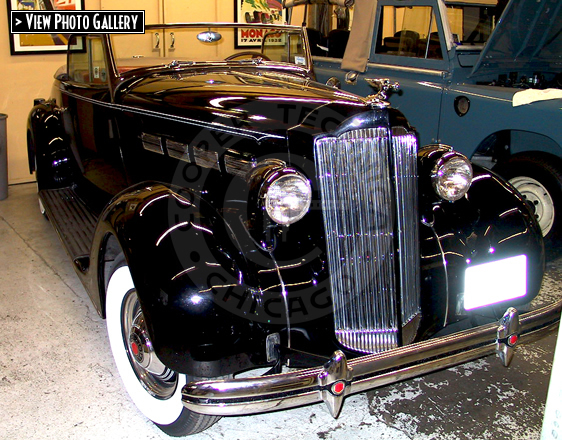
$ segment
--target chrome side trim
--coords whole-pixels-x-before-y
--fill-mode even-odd
[[[228,155],[224,155],[224,160],[225,168],[227,173],[243,178],[249,173],[251,169],[256,167],[257,163],[254,159],[250,160],[246,160]]]
[[[204,149],[197,147],[193,147],[193,151],[195,162],[198,165],[205,168],[209,168],[219,170],[218,158],[218,154],[217,152]]]
[[[431,69],[420,68],[404,66],[391,65],[379,63],[368,63],[367,66],[375,69],[384,69],[394,71],[415,73],[418,74],[423,74],[431,76],[442,77],[446,76],[449,72],[447,71]]]
[[[192,162],[189,156],[188,145],[184,143],[176,142],[166,138],[166,147],[169,156],[186,162]]]
[[[374,63],[370,62],[372,63],[367,63],[367,67],[375,69],[382,69],[394,71],[407,72],[422,74],[439,77],[445,77],[449,72],[447,71],[434,69],[420,68],[405,66],[401,66],[379,63]],[[313,61],[320,62],[340,64],[342,63],[342,58],[333,58],[321,56],[312,56]]]
[[[142,132],[141,137],[142,143],[145,150],[157,153],[161,155],[164,155],[162,144],[162,138],[158,136],[149,134]]]
[[[457,365],[483,356],[496,353],[498,324],[493,323],[449,335],[413,344],[388,351],[364,356],[347,361],[337,358],[341,355],[337,352],[327,365],[283,374],[238,379],[190,382],[182,388],[182,400],[185,407],[195,412],[210,415],[239,415],[260,413],[330,400],[333,395],[333,409],[337,409],[339,396],[346,396],[386,385],[451,366]],[[532,342],[557,327],[562,309],[562,300],[548,306],[525,314],[520,317],[519,343]],[[325,380],[326,375],[330,376],[330,380]]]
[[[60,88],[61,93],[73,98],[104,107],[120,111],[129,112],[142,115],[152,116],[171,121],[183,123],[187,123],[194,126],[214,130],[220,130],[224,132],[253,139],[257,142],[262,142],[271,139],[286,139],[281,135],[270,133],[265,134],[257,131],[239,128],[216,122],[206,122],[186,117],[167,114],[161,112],[129,106],[129,105],[116,104],[85,97],[79,94]]]

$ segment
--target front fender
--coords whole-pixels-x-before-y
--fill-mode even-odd
[[[101,222],[116,235],[129,266],[155,350],[160,360],[175,371],[201,377],[224,376],[254,365],[254,361],[263,363],[259,353],[265,346],[261,340],[260,326],[234,312],[239,302],[244,302],[251,289],[247,284],[245,260],[240,249],[236,249],[236,240],[226,236],[231,231],[222,216],[195,192],[163,185],[146,183],[130,189],[115,198],[102,215]],[[250,351],[259,359],[251,359]]]
[[[522,89],[477,85],[458,85],[444,91],[439,128],[439,142],[451,145],[458,151],[471,158],[483,141],[491,136],[503,131],[513,133],[511,143],[512,153],[539,149],[558,156],[562,156],[562,135],[557,125],[562,116],[562,110],[559,100],[540,101],[525,105],[513,106],[513,96]],[[463,116],[459,116],[455,111],[455,98],[465,95],[470,101],[469,111]],[[471,136],[462,135],[462,133],[471,133]],[[421,132],[422,127],[417,127]]]
[[[509,305],[518,307],[526,304],[539,293],[545,266],[544,247],[541,233],[537,223],[522,197],[511,185],[489,170],[473,164],[474,176],[472,185],[465,197],[455,202],[425,200],[421,205],[422,224],[420,228],[420,237],[422,256],[422,292],[424,292],[423,316],[432,318],[427,326],[430,333],[468,317],[478,318],[474,315],[497,318],[505,311],[505,304],[483,307],[477,310],[467,311],[463,308],[465,271],[471,267],[524,254],[527,256],[527,295],[521,299],[509,301]],[[429,182],[421,179],[420,183],[425,189],[424,194],[431,194]]]

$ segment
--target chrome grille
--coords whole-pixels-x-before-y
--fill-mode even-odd
[[[328,137],[317,140],[315,146],[315,157],[322,203],[333,300],[336,337],[341,344],[351,349],[363,352],[377,352],[396,347],[399,343],[401,325],[411,321],[419,312],[419,295],[417,237],[416,142],[412,135],[395,136],[391,147],[388,128],[368,128],[349,131],[338,137]],[[406,274],[403,278],[396,280],[396,273]]]
[[[397,231],[399,255],[398,253],[400,281],[401,305],[402,339],[405,344],[411,342],[419,324],[420,305],[419,240],[417,173],[417,142],[414,135],[408,133],[402,128],[394,129],[392,145],[397,205]]]

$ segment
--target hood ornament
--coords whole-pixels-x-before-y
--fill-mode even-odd
[[[398,82],[391,83],[390,79],[372,78],[365,78],[365,80],[369,85],[375,89],[376,93],[372,95],[368,95],[365,99],[365,102],[373,108],[383,108],[389,106],[389,104],[387,101],[387,96],[388,92],[394,92],[398,91],[400,87]]]

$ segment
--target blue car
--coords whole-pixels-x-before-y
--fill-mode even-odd
[[[492,169],[511,182],[529,202],[540,225],[548,248],[554,250],[554,245],[562,236],[562,133],[559,128],[561,120],[562,50],[562,3],[556,0],[513,0],[509,3],[493,0],[457,1],[429,0],[356,0],[351,8],[349,0],[333,7],[336,19],[322,32],[309,28],[316,76],[318,80],[364,96],[374,93],[370,80],[388,78],[399,83],[401,89],[389,95],[391,104],[405,114],[418,133],[421,144],[442,143],[451,145],[477,163]]]

